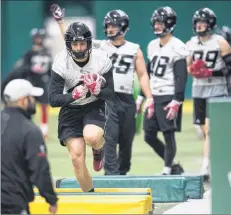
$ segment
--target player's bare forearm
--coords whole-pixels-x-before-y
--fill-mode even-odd
[[[60,20],[62,21],[57,21],[59,28],[64,39],[65,34],[65,31],[64,20]]]
[[[142,91],[146,98],[152,98],[152,95],[150,87],[150,83],[149,78],[147,73],[143,73],[139,78],[139,80],[141,87]]]
[[[64,39],[65,32],[64,19],[65,13],[65,9],[63,8],[62,10],[58,4],[54,4],[50,6],[50,10],[54,19],[57,21],[59,28]]]
[[[192,60],[190,56],[189,55],[186,59],[187,63],[187,70],[188,74],[192,74],[191,73],[190,65],[192,64]]]
[[[146,69],[146,65],[144,59],[143,54],[141,50],[138,50],[137,54],[136,63],[136,71],[138,76],[139,82],[141,86],[142,91],[146,97],[147,98],[152,98],[152,93],[151,93],[149,77]]]

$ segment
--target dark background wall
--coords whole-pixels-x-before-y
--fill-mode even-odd
[[[1,22],[2,26],[1,45],[2,43],[1,49],[2,53],[1,58],[1,71],[2,77],[11,70],[12,66],[24,53],[31,46],[30,29],[42,27],[46,18],[50,16],[49,7],[52,3],[59,3],[61,6],[66,8],[66,16],[87,16],[91,15],[96,18],[97,39],[104,39],[104,34],[102,26],[103,20],[104,17],[109,10],[116,9],[122,9],[130,16],[130,30],[127,35],[127,40],[140,44],[143,52],[146,56],[146,47],[149,41],[155,38],[150,27],[150,18],[153,12],[157,7],[164,6],[170,6],[175,10],[178,16],[177,25],[175,32],[175,35],[185,42],[192,36],[192,28],[191,21],[193,13],[198,9],[202,7],[208,7],[215,11],[218,18],[218,26],[225,25],[231,26],[231,19],[230,17],[231,1],[91,1],[53,1],[48,1],[43,0],[39,1],[2,1],[1,10]],[[187,97],[190,97],[191,93],[191,78],[189,78],[187,89]]]

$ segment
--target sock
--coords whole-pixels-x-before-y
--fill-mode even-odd
[[[204,175],[208,175],[209,173],[209,159],[208,158],[204,158],[202,163],[201,170],[201,174]]]
[[[95,192],[94,187],[92,189],[87,192]]]
[[[41,124],[40,126],[42,133],[44,136],[47,135],[48,135],[48,125],[46,124]]]
[[[171,174],[171,167],[167,167],[165,166],[162,173],[169,175]]]
[[[48,107],[47,109],[48,106],[44,104],[41,104],[41,123],[43,124],[47,124],[48,120],[48,115],[47,117],[48,113],[48,109],[47,111]]]
[[[208,167],[209,165],[209,159],[208,158],[204,158],[203,161],[203,162],[202,166]]]

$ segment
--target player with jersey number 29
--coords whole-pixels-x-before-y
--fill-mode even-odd
[[[184,99],[185,89],[187,78],[187,66],[186,59],[188,52],[184,43],[180,40],[172,35],[176,25],[177,16],[174,10],[169,7],[162,7],[155,10],[151,18],[151,26],[154,33],[158,38],[151,41],[147,46],[148,66],[148,71],[150,78],[152,93],[154,100],[154,115],[149,119],[145,117],[144,122],[144,139],[165,162],[164,168],[162,174],[181,174],[183,171],[182,167],[174,162],[176,151],[175,131],[181,131],[182,103]],[[141,91],[141,93],[136,102],[138,111],[140,110],[144,96]],[[163,132],[165,143],[158,139],[157,135],[158,131]]]
[[[194,103],[194,124],[200,125],[205,137],[203,162],[201,168],[201,175],[207,180],[210,174],[209,161],[209,126],[207,106],[207,99],[214,97],[223,97],[228,95],[227,79],[226,76],[231,73],[231,51],[228,43],[222,36],[212,33],[216,26],[217,19],[215,14],[210,8],[201,8],[194,13],[193,20],[193,29],[196,35],[187,42],[187,46],[190,54],[187,60],[188,62],[188,71],[193,77],[192,95]]]
[[[58,135],[61,145],[66,146],[69,151],[70,157],[72,161],[76,177],[81,187],[84,192],[94,192],[92,178],[86,166],[85,160],[86,154],[86,143],[93,148],[93,164],[95,171],[100,171],[103,167],[104,162],[103,158],[104,130],[106,126],[105,103],[105,99],[113,98],[114,94],[113,78],[111,70],[111,61],[107,53],[101,50],[92,50],[92,34],[88,27],[84,24],[79,22],[75,22],[70,24],[65,34],[65,39],[66,49],[57,54],[52,68],[51,79],[49,87],[49,100],[52,107],[61,107],[58,120]]]
[[[108,116],[108,121],[105,133],[105,175],[126,175],[129,170],[131,165],[132,145],[135,133],[136,125],[135,119],[136,111],[136,105],[133,97],[134,85],[134,78],[135,72],[137,73],[142,90],[147,98],[145,108],[149,113],[146,117],[151,117],[154,110],[153,100],[149,84],[149,80],[144,59],[143,54],[138,44],[133,43],[126,40],[125,37],[129,29],[129,23],[130,21],[128,16],[123,10],[112,10],[107,13],[104,19],[104,30],[107,40],[97,40],[93,41],[93,48],[97,49],[101,49],[107,52],[112,60],[112,69],[114,80],[114,85],[115,95],[114,99],[108,100],[107,103],[109,109]],[[61,31],[63,34],[65,28],[63,24],[64,10],[57,5],[51,5],[52,16],[57,20]],[[117,144],[119,144],[119,157],[117,154]]]

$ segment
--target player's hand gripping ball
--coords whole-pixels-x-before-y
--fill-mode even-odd
[[[100,93],[101,89],[106,83],[106,81],[103,76],[97,73],[88,73],[84,75],[84,83],[87,87],[91,93],[91,94],[96,96],[97,95]]]

